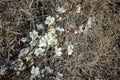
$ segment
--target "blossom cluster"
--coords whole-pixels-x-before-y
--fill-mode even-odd
[[[28,46],[20,50],[20,52],[18,56],[18,58],[15,62],[15,68],[13,69],[18,70],[20,70],[21,71],[26,69],[27,67],[24,62],[23,60],[26,60],[26,62],[32,61],[33,63],[35,58],[39,58],[41,56],[45,56],[45,55],[49,49],[50,48],[54,48],[54,51],[51,52],[55,53],[56,56],[61,56],[62,54],[62,49],[59,45],[58,35],[60,35],[57,33],[61,32],[59,33],[64,33],[64,31],[65,31],[63,27],[57,26],[57,27],[53,24],[55,24],[55,17],[49,16],[45,18],[47,19],[45,20],[44,25],[45,25],[49,26],[46,29],[48,30],[43,34],[39,34],[39,30],[41,29],[44,30],[46,28],[43,25],[43,24],[37,24],[37,29],[35,29],[29,32],[29,38],[32,40],[30,41]],[[34,66],[34,62],[32,65],[33,65],[31,69],[31,73],[32,77],[30,78],[33,78],[39,75],[40,74],[39,67],[35,66],[37,67]],[[21,38],[21,41],[24,43],[28,42],[27,41],[27,39],[28,38],[25,37]],[[29,67],[31,65],[30,63]]]
[[[67,10],[62,7],[58,7],[58,9],[56,11],[59,13],[57,17],[50,16],[46,17],[46,19],[43,24],[36,24],[36,28],[33,30],[29,32],[29,39],[30,37],[29,45],[26,47],[20,50],[20,52],[18,56],[18,60],[17,58],[15,62],[15,67],[14,69],[18,71],[22,71],[26,69],[29,66],[31,69],[31,80],[36,77],[39,76],[40,76],[40,74],[45,72],[46,70],[50,73],[53,73],[53,70],[49,68],[51,67],[46,66],[45,69],[39,70],[41,69],[37,66],[35,66],[34,61],[36,58],[40,58],[41,56],[45,56],[46,54],[50,54],[49,52],[53,53],[54,55],[60,57],[58,56],[62,56],[63,52],[63,50],[64,48],[60,46],[60,42],[59,37],[61,34],[62,32],[62,34],[66,33],[66,29],[65,31],[64,27],[60,26],[56,26],[56,18],[59,22],[59,20],[63,20],[62,19],[59,14],[65,13]],[[82,33],[86,33],[89,28],[91,28],[92,22],[92,18],[89,18],[87,24],[88,25],[80,25],[78,31],[75,30],[74,34]],[[72,55],[74,47],[72,44],[69,44],[66,50],[68,54],[68,55]],[[24,43],[25,43],[29,40],[28,39],[27,37],[23,37],[22,39],[21,37],[21,42]],[[81,6],[79,5],[76,6],[77,10],[76,8],[76,13],[80,13],[81,9]],[[55,76],[58,78],[63,76],[62,73],[56,73],[60,76]],[[24,61],[28,62],[32,62],[28,65],[26,65]],[[40,34],[39,30],[41,30],[45,33]],[[48,51],[51,49],[53,51]],[[86,27],[85,28],[85,29],[82,28]]]

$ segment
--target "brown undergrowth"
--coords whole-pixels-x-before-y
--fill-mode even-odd
[[[77,26],[90,17],[94,17],[94,21],[92,24],[92,28],[86,33],[88,34],[72,34],[65,36],[65,40],[66,44],[63,46],[65,46],[70,43],[73,44],[74,48],[74,52],[71,56],[67,56],[65,52],[63,57],[53,59],[52,55],[51,54],[45,57],[41,61],[37,60],[36,64],[41,64],[42,66],[41,67],[45,65],[49,65],[54,71],[55,74],[59,71],[64,74],[63,75],[63,79],[61,80],[119,80],[120,78],[120,24],[119,26],[120,20],[120,1],[118,0],[83,0],[82,4],[81,5],[82,8],[80,13],[79,14],[75,14],[74,10],[64,15],[65,19],[57,24],[62,26],[67,27],[73,28],[69,25],[72,25]],[[55,16],[56,16],[56,8],[59,6],[67,8],[70,8],[79,2],[81,0],[1,0],[0,3],[0,65],[4,65],[9,66],[11,65],[6,61],[14,60],[16,59],[18,54],[19,54],[20,49],[22,49],[20,42],[21,37],[24,36],[28,37],[28,33],[34,28],[36,23],[43,23],[46,17],[50,15]],[[7,71],[6,75],[0,77],[1,80],[28,80],[30,76],[29,69],[28,70],[22,71],[20,76],[16,76],[16,75],[15,71],[11,70]],[[52,78],[56,75],[48,75],[46,74],[44,78],[38,79],[36,80],[55,80]]]

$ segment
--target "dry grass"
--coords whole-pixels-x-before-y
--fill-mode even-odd
[[[119,80],[120,78],[120,27],[119,22],[120,24],[120,1],[118,0],[83,0],[82,8],[81,13],[76,15],[73,11],[69,12],[69,13],[64,15],[65,19],[57,24],[63,26],[66,28],[70,26],[70,24],[76,25],[77,26],[87,19],[91,16],[95,18],[92,29],[89,30],[87,35],[80,34],[76,35],[72,34],[71,35],[66,37],[66,42],[71,43],[74,45],[74,53],[70,56],[66,56],[68,55],[64,54],[63,58],[52,59],[54,58],[49,56],[52,56],[50,55],[45,57],[40,63],[35,63],[42,65],[41,68],[45,65],[49,65],[50,67],[54,69],[54,74],[58,72],[59,71],[63,73],[64,75],[63,80]],[[54,16],[56,15],[56,11],[55,11],[58,6],[62,6],[66,8],[68,8],[74,5],[81,0],[17,0],[19,1],[13,0],[2,0],[4,1],[0,1],[0,24],[1,22],[0,29],[0,65],[5,64],[5,59],[13,60],[16,58],[17,54],[21,48],[20,44],[19,43],[19,39],[23,36],[27,36],[28,38],[28,32],[34,28],[36,23],[40,23],[44,22],[46,16],[50,15]],[[21,75],[18,77],[16,76],[14,71],[9,70],[5,76],[1,76],[0,80],[28,80],[29,76],[30,75],[29,70],[23,71]],[[40,80],[52,80],[52,76],[56,76],[54,75],[45,75],[47,76],[43,79]],[[12,57],[9,56],[12,55]],[[9,64],[6,65],[9,66]]]

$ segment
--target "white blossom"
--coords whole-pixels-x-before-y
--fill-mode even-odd
[[[44,29],[43,24],[36,24],[37,28],[37,30]]]
[[[26,42],[27,41],[27,37],[22,37],[21,40],[22,42]]]
[[[23,61],[21,59],[17,59],[15,63],[15,68],[13,69],[22,71],[26,69],[26,65],[24,65]]]
[[[56,80],[62,80],[63,76],[63,74],[59,72],[58,72],[56,76]]]
[[[32,57],[32,56],[30,55],[24,58],[28,61],[33,58]]]
[[[89,18],[87,24],[88,28],[91,28],[92,22],[92,18]]]
[[[46,47],[48,44],[48,46],[57,44],[57,42],[56,35],[54,31],[55,30],[54,28],[52,32],[52,28],[51,31],[47,33],[41,38],[39,42],[40,42],[39,45],[39,47]]]
[[[77,5],[76,13],[80,13],[81,9],[81,6],[79,5]]]
[[[46,47],[47,45],[45,37],[43,36],[39,41],[39,45],[37,46],[42,47]]]
[[[61,16],[57,14],[56,17],[57,18],[59,18]]]
[[[83,33],[86,35],[88,31],[89,27],[87,26],[86,26]]]
[[[78,31],[74,31],[74,34],[78,34]]]
[[[62,13],[63,13],[67,10],[62,7],[58,7],[57,10],[57,12]]]
[[[38,48],[34,50],[36,51],[33,53],[37,56],[41,55],[41,54],[46,50],[42,48]]]
[[[57,47],[56,45],[55,49],[55,53],[57,56],[61,56],[62,54],[62,50],[61,52],[62,49]]]
[[[38,76],[40,74],[39,67],[32,66],[31,73],[34,77]]]
[[[79,27],[79,32],[83,32],[84,30],[83,29],[83,25],[82,25],[80,26]]]
[[[45,21],[45,24],[52,25],[54,23],[55,19],[54,17],[48,16]]]
[[[56,32],[55,28],[51,28],[48,30],[48,34],[49,33],[55,34]]]
[[[41,73],[45,73],[46,71],[51,74],[52,72],[53,74],[53,69],[51,69],[48,65],[47,67],[46,65],[44,69],[41,69]]]
[[[59,26],[55,29],[62,32],[64,31],[64,28],[60,28]]]
[[[56,20],[59,21],[63,20],[62,19],[62,17],[60,17]]]
[[[61,21],[62,19],[62,17],[58,15],[56,15],[57,21]]]
[[[30,48],[29,47],[21,49],[19,54],[18,57],[19,58],[20,58],[29,52]]]
[[[30,37],[33,41],[34,40],[38,37],[38,32],[35,30],[31,31],[33,32],[29,32]]]
[[[73,52],[73,45],[71,44],[69,45],[68,46],[68,50],[67,48],[68,55],[71,55]]]
[[[18,76],[20,76],[20,71],[17,71],[16,74]]]
[[[46,40],[47,40],[47,44],[50,45],[55,41],[53,41],[54,39],[51,33],[47,33],[45,36]]]
[[[52,70],[49,66],[45,66],[44,72],[45,71],[47,70],[49,73],[53,73],[53,68]]]
[[[45,66],[45,68],[49,73],[53,73],[53,68],[52,70],[49,66]]]
[[[63,74],[59,72],[56,74],[60,77],[63,77]]]
[[[31,40],[33,41],[29,41],[31,42],[29,43],[31,47],[31,48],[37,44],[37,40]]]
[[[57,43],[57,39],[56,39],[55,35],[54,35],[50,33],[46,33],[45,36],[46,41],[48,45],[55,45]]]

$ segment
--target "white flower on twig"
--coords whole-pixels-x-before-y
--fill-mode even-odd
[[[47,45],[45,37],[43,36],[39,41],[39,45],[37,46],[42,47],[46,47]]]
[[[31,47],[35,46],[37,44],[37,40],[33,40],[29,43]]]
[[[29,47],[21,49],[19,54],[18,57],[19,59],[23,56],[29,52],[30,48]]]
[[[91,28],[92,24],[92,18],[89,18],[87,23],[87,27],[90,28]]]
[[[22,37],[21,40],[22,42],[26,42],[27,41],[27,37]]]
[[[45,38],[48,45],[51,46],[49,45],[53,45],[57,44],[57,42],[56,35],[54,35],[51,33],[47,33],[46,35],[45,33]]]
[[[62,7],[58,7],[57,10],[57,12],[62,13],[63,13],[67,10]]]
[[[64,32],[64,28],[60,28],[60,26],[59,26],[55,29],[59,31]]]
[[[73,48],[74,48],[72,44],[68,45],[68,50],[67,48],[68,55],[71,55],[73,52]]]
[[[63,74],[59,72],[58,72],[56,76],[56,80],[62,80],[63,76]]]
[[[49,30],[48,28],[48,33],[56,34],[54,33],[56,32],[55,28],[50,28]]]
[[[37,56],[42,55],[42,53],[46,50],[42,48],[38,48],[34,50],[36,51],[33,53]]]
[[[44,29],[43,24],[36,24],[37,28],[37,30]]]
[[[45,73],[43,72],[48,71],[49,73],[53,73],[53,68],[52,70],[49,66],[45,66],[45,68],[41,70],[41,73]]]
[[[40,74],[39,67],[32,66],[31,73],[34,77],[38,76]]]
[[[49,73],[53,73],[53,68],[52,70],[49,66],[45,66],[45,68]]]
[[[29,32],[30,37],[33,41],[34,40],[38,37],[38,32],[35,30],[31,31],[33,32]]]
[[[57,47],[56,45],[55,49],[55,53],[57,56],[61,56],[62,54],[62,50],[61,52],[62,49]]]
[[[24,65],[23,61],[21,59],[17,59],[15,63],[15,67],[14,70],[18,70],[22,71],[26,69],[26,65]]]
[[[80,13],[81,9],[81,6],[79,5],[75,6],[77,7],[76,12],[76,13]]]
[[[61,21],[62,19],[63,18],[59,15],[56,15],[57,21]]]
[[[28,61],[32,59],[32,56],[30,55],[24,58]]]
[[[55,19],[54,17],[48,16],[45,21],[45,24],[52,25],[54,23]]]
[[[74,31],[74,34],[78,34],[78,31]]]
[[[83,28],[83,23],[80,27],[79,25],[79,31],[80,33],[84,31]]]

